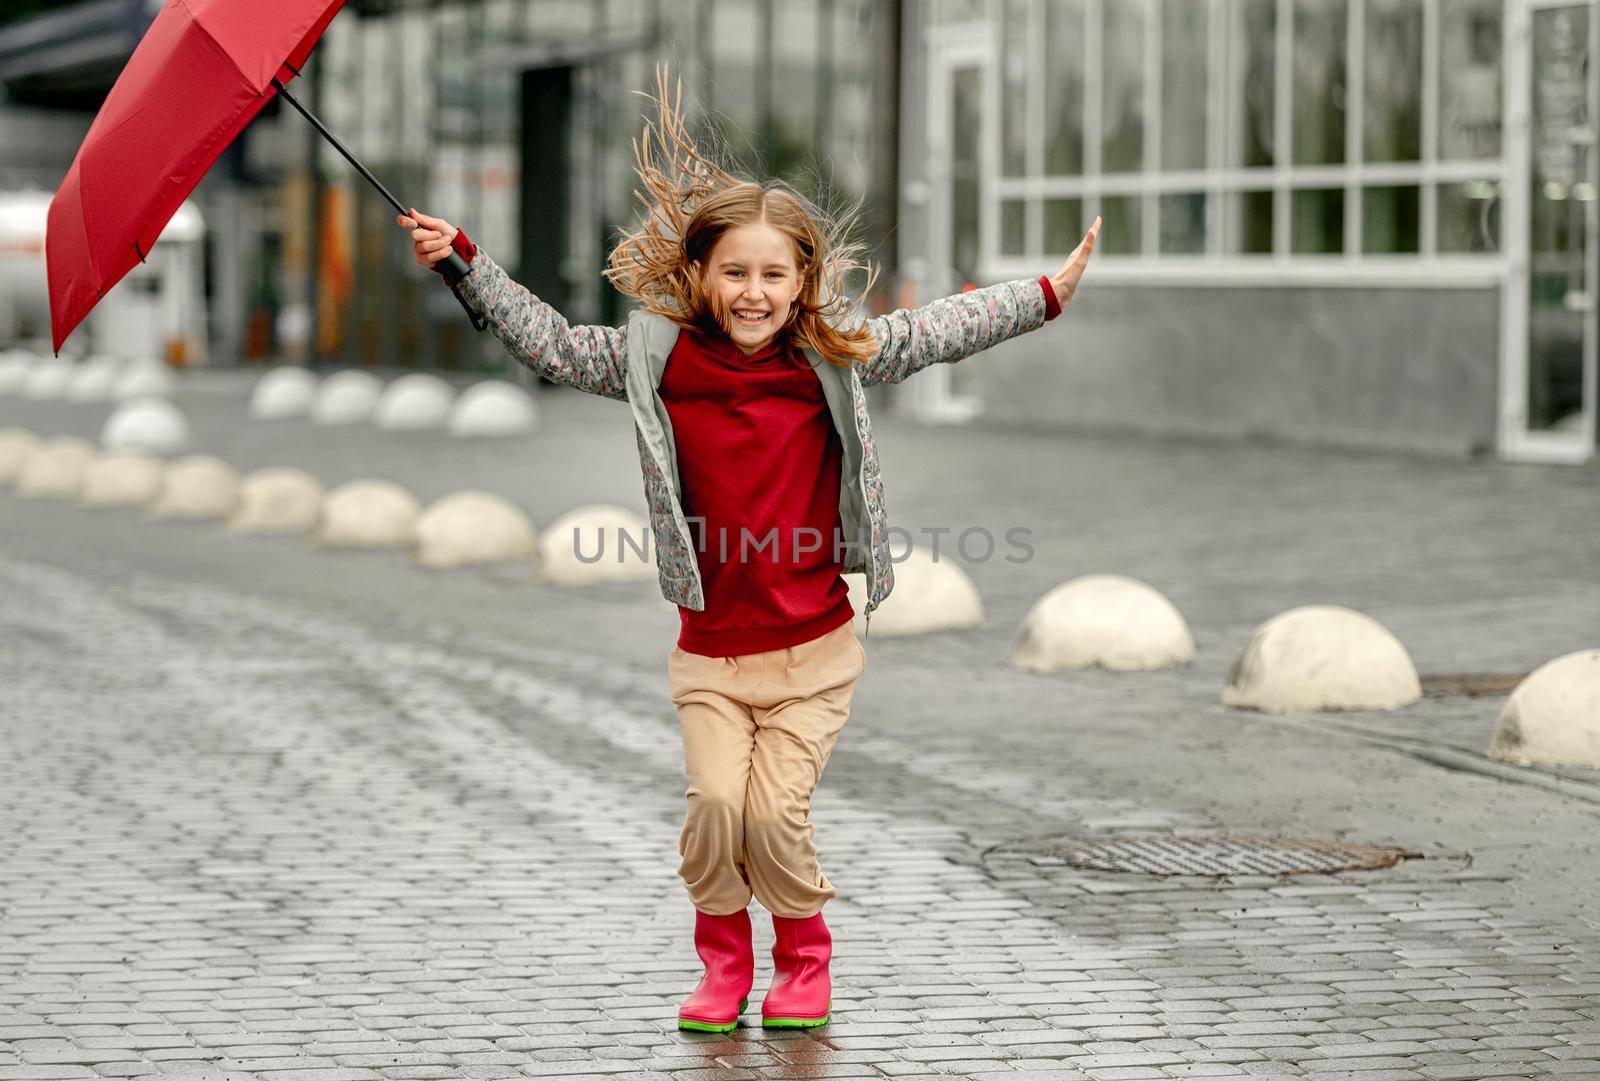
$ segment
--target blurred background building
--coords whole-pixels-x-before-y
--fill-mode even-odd
[[[350,0],[299,81],[297,92],[401,198],[461,225],[520,280],[575,322],[621,323],[627,307],[600,275],[619,228],[636,213],[631,149],[654,64],[669,62],[697,130],[718,133],[739,166],[836,202],[863,201],[862,234],[886,273],[867,307],[880,312],[996,280],[1054,272],[1097,214],[1105,220],[1085,297],[1065,325],[1009,343],[986,363],[938,367],[893,390],[896,406],[920,418],[1291,440],[1569,462],[1595,457],[1600,79],[1600,0]],[[192,198],[203,227],[204,356],[223,364],[277,360],[481,370],[506,366],[497,341],[471,331],[446,289],[415,265],[390,210],[293,111],[274,102],[217,164]],[[0,14],[0,190],[54,189],[98,104],[160,4],[153,0],[12,0]]]
[[[1597,33],[1595,3],[1536,0],[1008,0],[949,11],[907,34],[908,86],[927,80],[920,101],[908,93],[901,125],[906,203],[900,269],[933,282],[942,264],[987,280],[1032,272],[1070,248],[1097,212],[1105,219],[1089,311],[1066,333],[1022,339],[1019,362],[956,367],[953,380],[995,416],[1018,421],[1284,438],[1564,460],[1590,458],[1595,448]]]

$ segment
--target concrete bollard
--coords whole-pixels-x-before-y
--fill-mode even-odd
[[[184,414],[167,399],[155,397],[143,397],[125,401],[114,408],[102,430],[100,442],[109,451],[142,449],[159,454],[173,454],[188,444],[191,429]]]
[[[172,462],[166,469],[161,488],[146,512],[151,520],[198,520],[226,518],[233,513],[238,503],[239,478],[235,470],[220,459],[206,455],[194,455]]]
[[[69,379],[65,394],[67,400],[80,403],[94,403],[110,400],[113,386],[123,364],[119,358],[107,355],[97,355],[75,369]]]
[[[466,389],[456,402],[448,421],[449,434],[460,437],[490,437],[522,434],[533,430],[537,423],[537,413],[532,399],[520,388],[509,382],[490,380],[474,384]]]
[[[318,391],[319,380],[315,373],[305,368],[285,365],[272,369],[258,381],[252,392],[248,408],[250,416],[255,419],[268,420],[305,416],[309,411]]]
[[[313,422],[322,425],[339,425],[365,422],[370,418],[382,391],[382,382],[369,372],[358,370],[347,370],[332,374],[322,381],[311,404],[310,417]]]
[[[78,496],[78,505],[87,508],[142,506],[154,499],[159,493],[163,480],[165,466],[161,459],[146,451],[116,451],[98,458],[87,466]]]
[[[322,485],[310,474],[298,469],[269,467],[254,471],[243,478],[239,488],[239,506],[224,526],[228,532],[240,535],[285,535],[306,533],[317,527],[325,494]]]
[[[60,437],[44,441],[25,460],[15,483],[16,494],[21,498],[72,499],[78,494],[86,468],[97,456],[96,448],[88,441],[75,437]]]
[[[1394,635],[1370,616],[1339,606],[1306,606],[1288,610],[1262,624],[1254,633],[1230,673],[1220,699],[1223,705],[1272,713],[1288,713],[1333,710],[1392,710],[1417,702],[1421,695],[1420,681],[1407,651]]]
[[[76,369],[72,362],[66,359],[50,358],[37,362],[29,369],[20,389],[21,397],[31,400],[60,400],[66,397],[67,389]]]
[[[437,569],[524,559],[534,555],[537,540],[534,529],[522,511],[502,497],[483,491],[468,490],[451,494],[436,501],[424,511],[418,522],[415,561],[421,566]]]
[[[1192,634],[1182,615],[1163,594],[1142,581],[1121,575],[1095,574],[1074,578],[1047,592],[1027,613],[1010,662],[1019,669],[1043,673],[1066,669],[1102,668],[1125,671],[1157,669],[1191,664],[1195,652]]]
[[[359,479],[344,483],[329,491],[323,501],[320,519],[314,539],[317,544],[327,547],[372,549],[409,547],[415,543],[420,504],[410,492],[393,482],[375,479]]]
[[[33,355],[24,350],[12,350],[0,355],[0,395],[19,394],[34,361]]]
[[[538,580],[549,584],[581,585],[605,582],[656,580],[652,530],[645,518],[627,509],[607,504],[590,504],[578,508],[556,519],[539,535],[537,547],[539,568],[536,574]]]
[[[935,561],[931,548],[912,546],[904,559],[893,563],[894,589],[873,614],[871,635],[902,636],[982,626],[984,618],[982,600],[974,583],[952,554],[943,551]],[[854,625],[859,634],[866,628],[863,613],[867,601],[864,575],[846,575],[852,606],[856,612]]]
[[[398,378],[384,390],[374,409],[373,420],[378,429],[394,431],[414,431],[443,427],[447,422],[456,396],[454,388],[442,379],[426,373],[413,373]]]
[[[144,397],[167,398],[172,396],[176,385],[171,369],[165,362],[154,358],[145,358],[132,361],[122,367],[112,385],[111,399],[121,401]]]
[[[41,438],[26,430],[14,427],[0,428],[0,487],[10,487],[18,479],[27,460],[41,445]]]
[[[1539,667],[1518,685],[1503,709],[1489,748],[1490,757],[1524,766],[1537,764],[1600,768],[1600,648],[1569,653]]]

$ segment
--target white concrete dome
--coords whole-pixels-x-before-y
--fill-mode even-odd
[[[125,401],[114,408],[102,429],[101,444],[108,450],[142,449],[161,454],[169,454],[181,450],[190,440],[190,426],[182,411],[166,399],[157,397],[142,397]]]
[[[253,418],[267,420],[306,416],[317,394],[319,379],[315,373],[304,367],[292,366],[280,366],[266,373],[255,385],[249,404],[249,413]]]
[[[111,399],[121,401],[142,397],[166,398],[171,396],[175,389],[176,382],[170,367],[159,359],[146,358],[130,362],[122,367],[112,384]]]
[[[1220,697],[1223,705],[1272,713],[1288,713],[1333,710],[1390,710],[1414,703],[1421,697],[1420,681],[1407,651],[1394,635],[1370,616],[1339,606],[1313,605],[1292,609],[1270,619],[1255,631],[1232,670]]]
[[[32,400],[59,400],[65,398],[68,386],[76,369],[72,361],[50,358],[35,363],[28,371],[20,389],[21,397]]]
[[[321,484],[310,474],[298,469],[271,467],[257,470],[244,477],[240,485],[238,508],[225,526],[230,533],[275,535],[304,534],[315,528],[319,520],[325,493]]]
[[[522,434],[533,430],[537,422],[537,412],[532,398],[518,386],[504,381],[488,380],[473,384],[460,394],[447,421],[450,435],[462,437],[490,437]]]
[[[556,519],[538,536],[538,579],[549,584],[578,585],[606,582],[656,580],[652,532],[646,519],[630,510],[610,504],[590,504],[579,507]]]
[[[361,423],[370,418],[382,391],[382,382],[371,373],[359,370],[347,370],[332,374],[322,381],[311,404],[310,415],[314,422],[324,425],[335,425]]]
[[[931,548],[913,545],[903,559],[893,564],[894,588],[872,616],[871,635],[900,636],[980,626],[985,618],[980,594],[953,551],[942,548],[936,561]],[[847,575],[852,606],[856,612],[854,624],[858,632],[865,632],[864,612],[867,602],[864,575]]]
[[[12,350],[0,355],[0,395],[19,393],[34,362],[34,355],[24,350]]]
[[[386,480],[358,479],[337,486],[326,494],[315,539],[317,543],[327,547],[360,548],[410,547],[414,543],[421,507],[415,496],[397,484]]]
[[[431,504],[420,517],[417,527],[416,563],[429,568],[445,568],[528,558],[535,552],[536,534],[526,515],[513,504],[497,495],[482,491],[468,490],[447,495]]]
[[[454,388],[441,378],[427,373],[411,373],[397,379],[384,390],[374,410],[373,419],[377,427],[386,430],[422,430],[442,427],[447,423],[456,395]]]
[[[146,451],[119,451],[104,455],[91,462],[85,471],[77,499],[80,506],[94,508],[132,506],[142,506],[158,496],[163,481],[164,462]]]
[[[38,436],[24,429],[14,427],[0,428],[0,486],[9,486],[17,480],[27,459],[38,449],[42,441]]]
[[[174,461],[166,468],[161,489],[147,511],[151,519],[172,520],[197,520],[227,518],[238,505],[239,477],[235,470],[221,459],[206,455],[194,455]]]
[[[1570,653],[1542,665],[1519,684],[1503,708],[1488,752],[1492,758],[1523,765],[1536,764],[1600,768],[1600,648]]]
[[[42,442],[25,461],[15,482],[15,491],[19,497],[70,499],[78,494],[86,468],[97,456],[96,448],[88,441],[75,437],[59,437]]]
[[[102,402],[110,399],[113,386],[122,366],[120,359],[109,355],[98,355],[78,366],[71,375],[68,381],[65,394],[66,400],[83,403]]]
[[[1077,577],[1055,587],[1036,602],[1026,615],[1011,661],[1016,668],[1037,672],[1098,667],[1115,670],[1150,670],[1189,664],[1194,658],[1194,640],[1182,613],[1161,593],[1142,581],[1121,575],[1095,574]]]

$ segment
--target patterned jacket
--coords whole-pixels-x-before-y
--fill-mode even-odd
[[[561,384],[631,404],[662,592],[667,600],[699,612],[705,608],[701,579],[681,499],[681,487],[669,415],[657,389],[680,328],[664,317],[641,310],[632,311],[627,327],[570,326],[562,315],[517,283],[479,247],[458,290],[471,308],[480,313],[511,355],[535,372]],[[864,573],[868,600],[864,612],[869,635],[871,614],[891,592],[894,582],[881,473],[863,387],[900,381],[933,363],[953,363],[1045,323],[1047,302],[1037,279],[1020,279],[936,300],[926,305],[866,320],[879,347],[868,362],[846,369],[805,351],[820,381],[842,447],[840,509],[845,573]]]

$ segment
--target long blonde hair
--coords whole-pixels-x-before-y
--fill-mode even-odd
[[[860,263],[866,247],[847,239],[861,200],[840,213],[827,213],[779,179],[760,184],[731,174],[699,149],[688,132],[681,115],[681,81],[668,102],[665,65],[657,67],[657,93],[637,92],[656,105],[656,119],[647,121],[641,138],[633,142],[636,170],[645,190],[634,193],[645,209],[640,221],[630,230],[624,230],[603,274],[619,291],[684,328],[724,329],[694,264],[704,267],[715,244],[731,227],[767,222],[790,239],[803,284],[784,329],[799,346],[811,348],[827,361],[843,367],[868,360],[878,347],[866,324],[852,318],[854,306],[845,291],[845,276],[862,269],[868,273],[863,292],[869,294],[878,274],[876,266]]]

